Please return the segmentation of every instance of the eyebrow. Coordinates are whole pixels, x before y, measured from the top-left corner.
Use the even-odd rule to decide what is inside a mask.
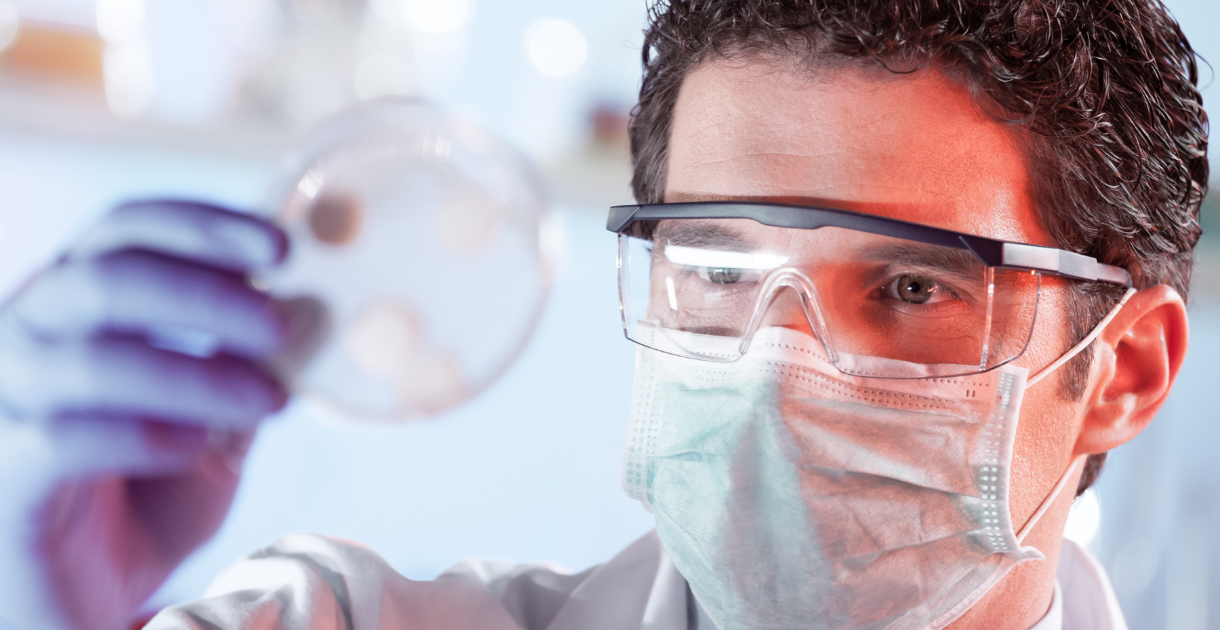
[[[967,278],[976,278],[986,265],[970,251],[923,245],[911,243],[878,245],[863,248],[859,255],[872,259],[886,261],[900,265],[910,265],[949,272]]]
[[[750,246],[754,243],[739,231],[729,226],[709,221],[688,220],[662,221],[654,235],[654,242],[662,241],[667,245],[676,245],[700,248],[738,248]]]

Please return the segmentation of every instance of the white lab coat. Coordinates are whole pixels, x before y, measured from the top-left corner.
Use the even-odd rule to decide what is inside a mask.
[[[238,562],[219,577],[200,601],[167,609],[153,619],[145,630],[442,630],[691,630],[699,614],[689,606],[687,583],[664,554],[655,533],[644,536],[607,563],[573,575],[542,565],[522,565],[474,560],[461,562],[432,581],[412,581],[398,574],[381,557],[363,545],[314,535],[290,535]],[[1051,613],[1031,630],[1127,630],[1105,573],[1088,553],[1070,541],[1065,541]]]

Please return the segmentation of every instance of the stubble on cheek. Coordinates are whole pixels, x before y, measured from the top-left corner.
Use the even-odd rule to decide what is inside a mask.
[[[1085,409],[1083,400],[1071,400],[1066,396],[1065,379],[1067,363],[1025,391],[1015,440],[1011,480],[1012,495],[1011,506],[1014,525],[1018,530],[1048,495],[1070,465]],[[1017,364],[1027,368],[1032,376],[1056,360],[1071,347],[1067,283],[1056,279],[1044,279],[1036,323],[1028,348]],[[1074,494],[1074,488],[1065,488],[1064,492]]]

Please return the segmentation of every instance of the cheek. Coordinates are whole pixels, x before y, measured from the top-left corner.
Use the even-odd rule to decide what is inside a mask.
[[[1011,504],[1015,527],[1019,529],[1050,492],[1070,463],[1078,429],[1078,420],[1075,405],[1064,401],[1055,387],[1058,382],[1049,380],[1026,392],[1021,411],[1014,447],[1011,484]]]
[[[1012,478],[1012,508],[1015,526],[1018,530],[1053,488],[1071,461],[1083,411],[1083,404],[1064,399],[1062,377],[1066,364],[1025,391],[1014,447]],[[1029,369],[1031,376],[1061,356],[1071,343],[1065,289],[1053,284],[1044,288],[1039,305],[1038,322],[1026,353],[1016,363]]]

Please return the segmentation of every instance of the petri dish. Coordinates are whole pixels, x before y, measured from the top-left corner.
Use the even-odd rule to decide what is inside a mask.
[[[253,282],[281,299],[290,300],[314,315],[307,340],[296,345],[296,354],[278,358],[271,367],[288,377],[296,394],[348,419],[398,422],[437,414],[461,404],[488,387],[514,362],[535,329],[549,290],[553,267],[548,200],[540,177],[527,158],[486,131],[421,101],[383,98],[342,113],[309,133],[285,161],[269,197],[268,212],[290,237],[290,252],[283,265],[258,275]]]

